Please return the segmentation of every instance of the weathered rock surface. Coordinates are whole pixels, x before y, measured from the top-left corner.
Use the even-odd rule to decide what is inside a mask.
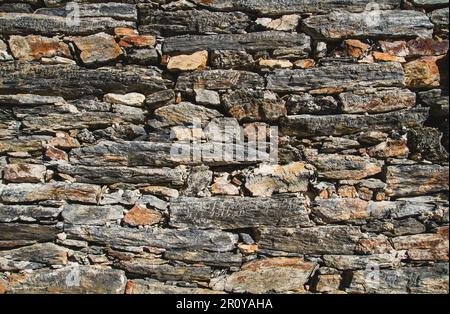
[[[404,77],[403,70],[400,64],[396,63],[356,64],[351,64],[339,64],[306,69],[290,70],[278,70],[268,75],[267,80],[267,89],[279,92],[302,92],[314,90],[324,94],[333,94],[350,89],[360,88],[369,85],[373,87],[404,86]]]
[[[282,3],[272,0],[265,0],[261,1],[253,0],[231,0],[233,1],[223,0],[208,1],[200,0],[194,0],[194,2],[204,6],[210,7],[218,10],[229,11],[239,10],[264,15],[270,14],[277,15],[291,13],[304,13],[308,12],[315,13],[324,13],[332,11],[339,8],[355,12],[364,11],[367,5],[370,1],[365,0],[353,1],[323,1],[309,0],[300,2],[293,0],[289,0]],[[395,0],[378,1],[381,9],[389,9],[398,7],[399,2]]]
[[[328,179],[338,180],[353,179],[358,180],[375,175],[381,172],[382,170],[383,163],[375,159],[364,157],[344,155],[334,154],[321,154],[319,155],[311,157],[307,160],[318,169],[319,176]]]
[[[63,201],[65,200],[77,202],[82,202],[90,204],[96,204],[101,190],[99,186],[75,183],[71,184],[60,182],[55,183],[41,184],[32,184],[28,183],[22,184],[9,184],[3,187],[0,193],[0,198],[2,202],[9,203],[25,203],[49,200]]]
[[[49,269],[38,270],[30,274],[14,274],[9,277],[8,293],[19,294],[38,294],[42,293],[51,294],[123,294],[125,289],[126,279],[124,272],[120,270],[105,268],[100,268],[85,266],[74,265],[55,270]]]
[[[165,284],[155,280],[154,281],[142,280],[132,280],[127,283],[127,287],[126,292],[128,294],[220,294],[224,292],[209,290],[211,289],[182,287],[173,285]]]
[[[377,11],[375,17],[370,17],[367,12],[358,13],[340,12],[334,12],[328,15],[319,15],[308,18],[303,21],[306,32],[315,38],[334,40],[345,38],[366,38],[381,37],[386,38],[431,37],[433,30],[433,26],[426,14],[412,10],[395,10],[391,11],[388,10],[384,11]]]
[[[313,262],[306,262],[299,258],[273,258],[252,262],[244,265],[239,272],[234,273],[230,276],[223,278],[225,290],[234,293],[278,293],[290,291],[302,291],[306,288],[304,286],[315,269],[317,264]]]
[[[414,107],[416,103],[416,95],[410,91],[405,89],[392,89],[370,90],[360,90],[353,92],[343,93],[338,96],[342,104],[341,110],[345,113],[380,113],[410,108]]]
[[[224,34],[201,36],[193,36],[193,35],[169,37],[164,44],[164,52],[169,54],[180,53],[185,53],[203,50],[245,50],[251,52],[271,50],[275,46],[279,49],[286,49],[295,48],[297,57],[307,57],[311,50],[310,37],[303,34],[290,33],[274,31],[252,33],[231,35],[229,34]]]
[[[278,252],[285,252],[301,254],[344,254],[352,255],[357,249],[358,241],[363,235],[358,227],[346,226],[322,226],[303,229],[285,228],[261,228],[261,238],[259,243],[260,250],[268,251],[273,253]]]
[[[387,191],[388,195],[396,197],[403,196],[412,196],[423,195],[436,192],[445,191],[449,189],[448,182],[449,170],[449,166],[429,165],[399,165],[397,166],[391,166],[387,167],[386,174]]]
[[[189,249],[193,250],[202,249],[215,252],[225,252],[233,250],[238,237],[233,234],[215,230],[208,231],[196,230],[184,230],[162,229],[155,228],[151,229],[133,229],[117,227],[73,226],[66,226],[65,231],[69,238],[77,239],[95,243],[121,247],[136,247],[147,246],[166,249]]]
[[[66,18],[58,16],[54,16],[42,14],[12,13],[0,13],[0,32],[4,34],[30,34],[30,33],[47,35],[60,34],[74,35],[89,34],[104,31],[109,31],[119,27],[134,27],[136,23],[129,21],[119,20],[109,17],[92,17],[80,18],[80,24],[68,27]]]
[[[411,267],[405,267],[393,269],[380,270],[379,278],[376,282],[368,275],[366,271],[360,271],[354,272],[352,281],[347,291],[354,293],[377,293],[381,294],[386,293],[392,294],[423,293],[447,293],[448,289],[448,277],[449,269],[448,264],[437,264],[433,266]]]
[[[194,226],[201,228],[238,229],[262,226],[269,226],[275,224],[281,227],[291,227],[306,226],[310,225],[308,214],[308,210],[304,201],[296,198],[279,199],[267,198],[220,197],[206,199],[200,198],[192,198],[180,197],[170,201],[170,225],[177,227],[184,228],[188,226]]]
[[[340,115],[326,115],[322,116],[308,115],[298,115],[285,117],[280,121],[282,134],[305,137],[329,135],[338,136],[356,133],[366,131],[377,131],[386,132],[395,129],[400,129],[403,127],[409,127],[421,125],[428,119],[428,109],[424,108],[419,108],[414,110],[368,115],[350,115],[346,114]]]
[[[369,203],[358,198],[343,198],[341,199],[319,199],[315,200],[314,205],[312,212],[319,217],[326,223],[334,223],[351,221],[352,220],[365,219],[369,217]]]
[[[76,225],[104,225],[109,222],[114,222],[123,218],[123,211],[124,209],[120,206],[95,206],[77,205],[71,204],[73,205],[64,205],[64,209],[62,213],[62,217],[65,223]]]

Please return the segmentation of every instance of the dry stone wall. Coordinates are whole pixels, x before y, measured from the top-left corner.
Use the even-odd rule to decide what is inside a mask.
[[[448,0],[384,0],[373,3],[367,0],[160,0],[90,1],[40,0],[0,1],[0,293],[448,293],[448,172],[449,131],[448,126]],[[267,146],[262,150],[252,145],[254,139]]]

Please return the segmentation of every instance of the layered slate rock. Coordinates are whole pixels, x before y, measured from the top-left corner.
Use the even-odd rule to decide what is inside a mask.
[[[0,294],[16,293],[141,294],[293,294],[448,293],[449,210],[448,187],[449,110],[448,79],[448,1],[440,0],[141,0],[110,1],[92,0],[0,0]]]
[[[244,0],[231,0],[233,1],[223,0],[208,1],[200,0],[194,0],[194,2],[200,5],[210,7],[217,10],[229,11],[240,10],[248,12],[255,13],[262,15],[276,15],[292,13],[304,13],[308,12],[313,13],[326,13],[338,9],[344,9],[353,12],[353,11],[357,12],[364,11],[367,5],[370,1],[365,0],[351,1],[336,1],[328,0],[324,1],[308,0],[300,2],[293,0],[284,1],[281,3],[274,0],[262,0],[264,1],[252,0],[248,1]],[[395,0],[378,1],[381,9],[391,9],[399,7],[399,1]]]
[[[74,97],[80,94],[102,94],[110,91],[121,92],[145,90],[146,92],[157,91],[166,89],[165,82],[156,70],[131,67],[123,69],[114,68],[88,69],[75,66],[63,66],[59,65],[51,66],[36,65],[22,63],[8,64],[1,63],[0,66],[0,73],[4,79],[0,86],[0,91],[11,88],[22,92],[33,91],[38,93],[40,91],[50,94]]]
[[[123,294],[125,289],[126,281],[125,273],[123,271],[109,268],[97,268],[86,266],[74,265],[76,266],[68,266],[57,270],[47,269],[36,271],[30,274],[12,274],[9,279],[8,293],[18,294],[29,293],[27,294],[46,293],[79,294]]]
[[[449,268],[448,263],[441,263],[433,266],[409,267],[381,270],[378,281],[368,280],[367,275],[363,270],[355,272],[348,291],[358,293],[394,293],[398,294],[417,293],[446,293],[448,290],[448,278]]]
[[[202,249],[215,252],[224,252],[233,250],[238,238],[234,234],[220,231],[185,230],[161,229],[157,228],[149,229],[133,229],[118,227],[114,227],[76,226],[66,226],[65,231],[70,238],[78,239],[100,244],[104,244],[119,247],[138,247],[147,246],[166,249]]]
[[[397,166],[391,166],[387,167],[386,174],[387,190],[388,194],[395,197],[404,196],[412,196],[423,195],[448,190],[448,186],[449,166],[432,165],[399,165]]]
[[[244,50],[252,52],[272,50],[275,46],[278,50],[295,48],[297,52],[297,57],[307,57],[311,49],[310,37],[304,34],[290,33],[274,31],[267,31],[254,33],[230,35],[228,34],[223,34],[203,36],[193,36],[193,35],[169,37],[165,42],[164,47],[164,52],[170,54],[192,52],[202,50]]]
[[[339,96],[342,106],[341,108],[344,113],[380,113],[410,108],[414,107],[416,103],[416,94],[406,89],[391,89],[371,90],[364,89],[353,92],[342,93]]]
[[[284,199],[268,198],[219,197],[206,199],[200,198],[192,198],[180,197],[170,201],[170,225],[181,228],[192,226],[200,228],[239,229],[273,225],[275,221],[278,227],[287,227],[310,226],[307,207],[304,200],[293,198]]]
[[[181,75],[177,81],[176,90],[191,92],[195,89],[219,90],[224,89],[249,88],[262,89],[264,85],[264,81],[262,77],[255,73],[242,71],[230,70],[210,70],[208,71],[199,71]]]
[[[5,271],[13,271],[27,269],[37,269],[52,265],[66,265],[68,256],[67,251],[64,247],[61,247],[52,243],[42,243],[6,251],[0,251],[0,270]]]
[[[377,11],[371,16],[366,12],[359,13],[339,12],[334,12],[328,15],[319,15],[308,18],[303,21],[305,31],[315,38],[334,40],[346,38],[372,38],[377,37],[386,38],[431,37],[433,30],[433,26],[426,14],[413,10],[396,10],[388,11]]]
[[[329,65],[307,69],[289,70],[278,70],[268,75],[267,80],[267,89],[279,92],[296,92],[313,91],[332,94],[349,89],[354,89],[364,87],[369,85],[373,87],[404,86],[404,75],[402,67],[399,63],[389,63],[369,64],[354,64],[338,63],[335,65]]]
[[[339,136],[367,131],[389,131],[393,129],[400,129],[403,127],[410,127],[423,124],[428,119],[428,108],[420,108],[412,110],[370,115],[349,115],[345,114],[339,115],[326,115],[322,116],[308,115],[298,115],[285,117],[281,121],[281,129],[284,134],[289,135],[293,135],[305,137],[327,135]]]
[[[258,294],[265,293],[280,293],[290,291],[304,291],[304,286],[316,268],[317,264],[313,262],[306,262],[299,258],[269,258],[264,260],[248,263],[243,266],[240,271],[236,272],[229,276],[224,278],[220,281],[214,283],[214,285],[224,285],[225,291],[236,293],[254,293]]]
[[[22,184],[10,184],[3,186],[0,192],[0,198],[3,203],[26,203],[50,200],[54,200],[58,201],[65,200],[77,202],[82,202],[90,204],[96,204],[101,191],[100,186],[84,184],[77,183],[73,183],[55,182],[57,183],[37,184],[32,184],[28,183]]]
[[[214,33],[240,33],[249,26],[250,20],[248,16],[240,12],[232,12],[228,13],[218,12],[214,12],[206,10],[186,10],[172,11],[156,10],[151,6],[147,4],[139,4],[139,10],[141,15],[139,30],[145,33],[152,32],[167,35],[197,33],[203,34]]]
[[[382,171],[383,163],[375,159],[364,157],[333,154],[325,155],[327,154],[322,154],[308,158],[308,161],[317,167],[319,176],[327,179],[338,180],[353,179],[357,180],[372,176]]]
[[[120,27],[135,27],[135,23],[130,21],[119,20],[109,17],[100,17],[90,18],[92,17],[80,18],[80,25],[72,25],[68,27],[66,18],[64,17],[41,14],[13,13],[0,13],[0,32],[4,34],[27,34],[27,33],[55,35],[57,34],[76,35],[92,34],[97,32],[106,31],[111,31],[115,28]]]
[[[350,226],[322,226],[302,229],[286,228],[261,228],[261,238],[259,244],[260,250],[264,251],[268,251],[274,254],[278,253],[283,254],[282,252],[302,254],[346,254],[350,255],[354,254],[358,247],[358,242],[363,236],[359,228]],[[320,243],[319,247],[316,243]]]

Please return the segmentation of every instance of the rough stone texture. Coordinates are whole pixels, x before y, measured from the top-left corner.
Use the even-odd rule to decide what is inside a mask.
[[[75,5],[65,0],[0,0],[0,293],[182,294],[271,293],[306,294],[387,293],[448,293],[449,210],[448,187],[449,114],[448,67],[448,0],[379,0],[340,0],[130,0],[120,1],[76,0],[80,24],[66,7]]]

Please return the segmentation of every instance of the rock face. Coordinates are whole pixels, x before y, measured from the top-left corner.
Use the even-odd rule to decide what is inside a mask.
[[[336,294],[407,293],[448,294],[449,216],[449,181],[448,0],[136,0],[114,1],[86,0],[0,0],[0,294],[28,293],[121,294]]]

